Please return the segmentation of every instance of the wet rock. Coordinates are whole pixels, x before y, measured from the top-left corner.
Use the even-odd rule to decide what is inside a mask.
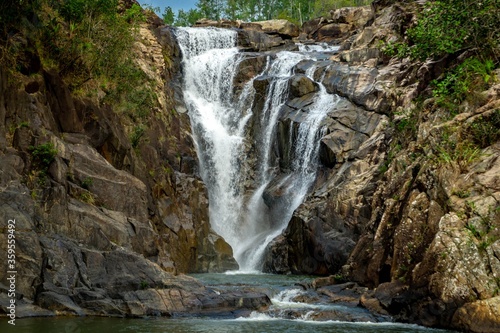
[[[361,287],[355,283],[350,282],[346,283],[325,286],[317,289],[318,294],[322,294],[328,296],[330,302],[335,303],[351,304],[353,306],[359,305],[358,304],[361,296],[367,291],[367,287]]]
[[[282,235],[276,238],[269,244],[264,257],[264,271],[283,274],[285,273],[326,275],[329,272],[334,272],[340,269],[354,246],[354,242],[347,237],[343,237],[338,234],[327,236],[320,222],[316,219],[306,223],[297,217],[293,217]]]
[[[238,63],[238,70],[233,82],[235,89],[235,95],[239,95],[242,90],[244,85],[253,78],[260,74],[264,69],[267,62],[267,57],[259,54],[247,54],[242,61]]]
[[[304,75],[294,75],[289,81],[289,89],[290,99],[295,98],[299,98],[305,95],[315,92],[319,91],[318,84],[310,79]]]
[[[41,307],[55,312],[60,315],[84,315],[83,309],[81,308],[72,301],[70,297],[52,292],[43,292],[38,295],[36,300],[37,304]]]

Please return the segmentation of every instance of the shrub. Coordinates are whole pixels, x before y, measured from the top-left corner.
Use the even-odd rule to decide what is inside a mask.
[[[498,42],[500,35],[497,25],[500,18],[500,12],[497,7],[497,0],[485,0],[481,1],[469,0],[440,0],[426,3],[425,8],[420,14],[416,25],[407,31],[412,49],[413,57],[423,59],[430,57],[440,57],[447,54],[452,54],[467,48],[475,48],[482,49],[484,54],[491,56],[498,53]]]
[[[81,185],[81,187],[87,190],[89,190],[89,189],[93,183],[93,179],[90,177],[86,177],[86,178],[82,180]]]
[[[29,149],[31,153],[33,160],[34,166],[43,172],[46,172],[48,168],[55,158],[58,152],[54,147],[52,143],[46,143],[36,146],[30,146]]]
[[[475,143],[481,148],[485,148],[491,145],[496,142],[500,139],[500,109],[498,109],[488,116],[483,116],[477,120],[472,123],[468,130],[471,140]]]
[[[433,94],[436,99],[437,106],[448,108],[452,115],[456,114],[460,104],[467,99],[472,99],[474,95],[474,91],[480,91],[486,89],[488,84],[492,81],[492,72],[494,68],[494,62],[490,59],[482,61],[475,57],[472,57],[467,59],[461,64],[445,73],[441,78],[432,81],[433,90]]]
[[[143,126],[136,126],[133,131],[130,137],[131,143],[133,148],[136,148],[138,145],[143,135],[144,135],[145,129]]]

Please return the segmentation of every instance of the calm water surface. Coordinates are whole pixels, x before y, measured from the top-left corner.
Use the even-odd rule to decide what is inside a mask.
[[[7,333],[104,333],[231,333],[345,333],[452,333],[452,331],[430,329],[418,326],[386,322],[387,323],[374,323],[366,322],[358,323],[335,321],[320,322],[304,319],[286,319],[273,317],[267,314],[254,312],[248,317],[225,318],[217,317],[150,318],[140,319],[103,318],[93,317],[84,318],[74,317],[16,319],[16,326],[9,325],[6,318],[0,318],[0,333]],[[250,285],[261,288],[269,292],[271,298],[284,291],[296,287],[298,283],[310,282],[314,278],[302,276],[284,276],[261,274],[200,274],[194,276],[210,287],[224,289],[237,288]],[[357,311],[354,307],[351,311]],[[283,306],[276,304],[273,306]]]

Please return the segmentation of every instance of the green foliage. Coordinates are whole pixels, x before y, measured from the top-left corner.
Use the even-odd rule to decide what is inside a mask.
[[[471,223],[469,223],[466,225],[466,229],[470,231],[473,236],[478,239],[481,239],[483,235],[482,234],[482,233],[478,231],[476,227]]]
[[[149,114],[156,103],[156,96],[150,80],[134,61],[135,54],[132,46],[136,40],[139,23],[145,21],[145,13],[139,5],[133,4],[126,8],[117,0],[44,0],[22,1],[16,0],[0,4],[0,8],[9,13],[19,10],[17,21],[11,20],[5,30],[0,32],[0,61],[9,68],[13,68],[20,63],[17,59],[23,56],[26,46],[19,44],[18,40],[27,39],[32,53],[40,56],[43,67],[55,69],[69,86],[74,93],[98,99],[103,104],[113,105],[116,110],[126,112],[136,118],[143,118]],[[15,31],[24,38],[10,39],[11,34],[8,29]],[[3,44],[2,40],[8,39]]]
[[[403,117],[394,122],[393,125],[396,131],[396,138],[399,144],[406,146],[410,142],[415,140],[417,135],[418,128],[418,124],[422,107],[419,103],[416,106],[409,110],[406,110]]]
[[[498,41],[500,37],[498,26],[500,15],[498,8],[497,0],[486,0],[482,1],[468,0],[444,0],[427,2],[424,9],[420,14],[416,25],[407,31],[410,42],[413,45],[411,51],[412,56],[419,59],[424,59],[430,57],[439,57],[469,48],[480,48],[488,55],[498,54]]]
[[[390,57],[396,57],[401,59],[409,56],[411,50],[409,46],[405,43],[399,42],[382,42],[379,46],[380,50],[385,54]]]
[[[40,8],[40,0],[33,0],[29,1],[23,0],[5,0],[0,2],[0,27],[7,28],[12,24],[18,23],[21,19],[30,15],[31,15]]]
[[[471,191],[463,190],[455,190],[457,191],[453,191],[453,193],[451,193],[463,199],[469,197],[471,193],[469,192]]]
[[[133,131],[130,137],[131,143],[133,148],[136,148],[140,142],[141,139],[145,132],[145,128],[142,126],[136,126]]]
[[[464,133],[458,129],[442,128],[441,139],[439,143],[435,148],[438,160],[441,163],[458,165],[461,171],[467,171],[470,164],[478,159],[481,155],[481,149],[465,137]]]
[[[93,194],[87,191],[83,191],[85,192],[80,193],[79,198],[81,201],[91,205],[94,205],[96,202],[95,198]]]
[[[51,163],[53,162],[58,152],[54,147],[53,143],[47,143],[36,146],[29,146],[29,150],[33,159],[34,166],[42,172],[46,172]]]
[[[170,6],[166,6],[164,10],[163,15],[162,15],[164,23],[168,25],[173,25],[175,21],[175,15],[172,8]]]
[[[81,186],[83,188],[89,190],[89,189],[93,183],[93,179],[90,177],[86,177],[83,181],[82,179]]]
[[[213,20],[218,20],[224,18],[232,20],[255,21],[274,19],[286,19],[292,22],[300,25],[304,22],[315,17],[321,16],[330,17],[329,10],[336,9],[342,7],[348,7],[365,5],[369,5],[371,1],[367,0],[274,0],[267,1],[257,0],[199,0],[196,5],[196,8],[188,11],[179,10],[175,16],[170,7],[164,8],[163,18],[165,23],[180,26],[189,26],[194,24],[198,20],[202,18],[207,18]]]
[[[123,17],[128,23],[132,24],[138,22],[144,22],[146,21],[146,17],[142,9],[139,5],[134,3],[131,8],[128,9],[124,12]]]
[[[203,16],[203,15],[199,10],[195,9],[190,9],[189,11],[185,11],[181,9],[177,12],[177,17],[174,24],[177,26],[189,26],[193,25],[196,21],[204,17]]]
[[[472,123],[468,130],[472,141],[480,147],[485,148],[491,145],[496,142],[500,139],[500,109],[498,109],[493,111],[490,115],[481,117],[477,120]]]
[[[446,72],[444,76],[432,82],[433,88],[433,94],[436,99],[436,105],[449,109],[451,115],[455,115],[458,111],[458,106],[468,98],[474,96],[473,91],[483,90],[487,88],[487,84],[491,81],[494,62],[490,59],[481,62],[477,57],[467,58],[461,65],[460,65]]]

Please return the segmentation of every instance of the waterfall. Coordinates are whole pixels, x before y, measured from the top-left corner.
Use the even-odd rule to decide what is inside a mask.
[[[235,93],[233,82],[240,63],[247,56],[237,50],[237,32],[228,29],[206,28],[178,28],[175,33],[183,55],[184,80],[183,85],[184,99],[189,111],[194,139],[200,163],[200,173],[208,189],[211,227],[232,246],[235,258],[242,271],[254,271],[260,269],[262,255],[270,241],[280,234],[286,226],[294,211],[303,201],[316,177],[320,132],[322,120],[334,106],[337,97],[328,94],[323,86],[319,84],[320,89],[304,120],[294,126],[298,128],[295,137],[290,135],[292,163],[287,173],[279,173],[273,155],[276,138],[276,128],[282,108],[289,96],[289,80],[294,74],[296,65],[303,60],[314,58],[305,52],[282,52],[267,55],[267,65],[260,74],[247,82],[239,94]],[[253,81],[259,78],[268,78],[269,82],[265,96],[256,96]],[[273,189],[281,194],[275,203],[266,202],[265,197]],[[251,171],[245,161],[250,150],[254,153],[256,162]],[[254,112],[255,101],[259,98],[265,98],[262,110]],[[250,124],[257,124],[258,133],[248,136]],[[305,75],[312,79],[315,69],[312,65]],[[253,185],[248,186],[249,179]]]

